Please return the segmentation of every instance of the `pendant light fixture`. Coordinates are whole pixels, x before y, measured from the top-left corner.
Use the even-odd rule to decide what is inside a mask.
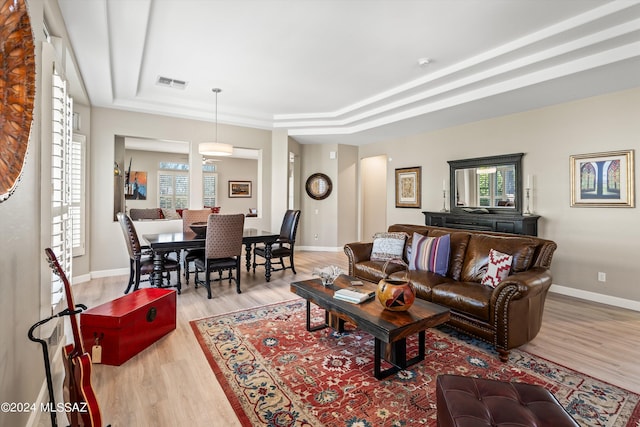
[[[198,149],[199,153],[204,156],[229,156],[233,154],[233,146],[230,144],[222,143],[218,142],[218,134],[217,130],[218,126],[217,109],[218,109],[217,105],[218,95],[222,90],[219,88],[213,88],[212,90],[215,94],[216,99],[215,104],[215,138],[214,142],[204,142],[199,144]]]

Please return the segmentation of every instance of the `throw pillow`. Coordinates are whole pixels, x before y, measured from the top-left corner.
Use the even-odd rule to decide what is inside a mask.
[[[385,261],[393,259],[402,259],[405,243],[407,238],[407,234],[402,232],[385,232],[381,233],[376,233],[373,237],[373,246],[370,258],[371,260],[380,261]]]
[[[163,208],[162,207],[162,212],[164,216],[165,219],[173,220],[176,219],[181,219],[181,217],[177,212],[175,209]]]
[[[448,270],[450,250],[450,235],[448,234],[438,237],[428,237],[414,232],[412,241],[411,256],[409,266],[409,270],[421,270],[433,272],[445,276]]]
[[[507,277],[509,276],[511,268],[513,257],[512,255],[505,254],[495,250],[491,249],[489,253],[489,262],[487,271],[481,280],[481,284],[494,288]]]

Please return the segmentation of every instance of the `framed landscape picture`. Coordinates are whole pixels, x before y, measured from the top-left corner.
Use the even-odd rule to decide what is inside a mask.
[[[401,168],[395,169],[396,208],[421,208],[421,167],[411,167],[409,168]]]
[[[248,198],[252,197],[252,181],[228,181],[229,185],[229,198]]]
[[[620,151],[575,155],[570,156],[571,190],[571,207],[634,207],[634,154],[633,150]]]

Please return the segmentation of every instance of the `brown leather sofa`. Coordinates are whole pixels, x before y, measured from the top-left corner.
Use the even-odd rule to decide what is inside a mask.
[[[503,362],[508,360],[510,350],[531,341],[537,334],[541,326],[545,299],[552,280],[550,269],[553,254],[557,246],[553,241],[530,236],[404,224],[389,226],[389,232],[405,232],[409,236],[405,249],[405,262],[408,262],[406,248],[410,247],[413,233],[437,237],[449,233],[451,241],[449,264],[446,276],[426,271],[411,270],[410,275],[417,297],[451,308],[450,327],[493,344]],[[357,242],[344,245],[344,250],[349,259],[349,275],[376,283],[386,276],[383,271],[384,261],[370,260],[373,242]],[[490,248],[513,256],[511,274],[494,288],[480,284],[481,280],[488,267],[488,259]],[[386,274],[397,278],[406,274],[402,265],[389,263]]]

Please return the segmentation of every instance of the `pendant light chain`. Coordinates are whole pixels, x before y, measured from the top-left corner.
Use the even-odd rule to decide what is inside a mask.
[[[219,88],[213,88],[212,90],[215,94],[215,142],[218,142],[218,95],[221,91],[221,89]]]

